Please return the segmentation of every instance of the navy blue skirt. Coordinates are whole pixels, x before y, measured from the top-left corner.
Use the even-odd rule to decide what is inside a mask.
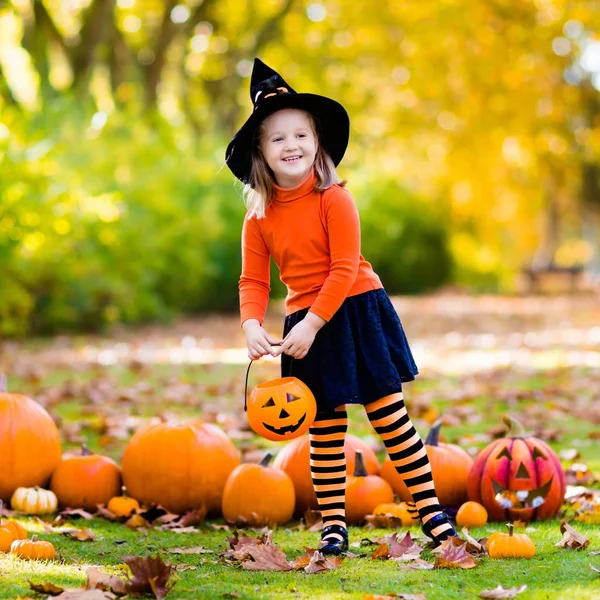
[[[414,380],[418,371],[400,320],[385,290],[381,288],[347,298],[328,323],[319,330],[306,356],[299,360],[285,354],[281,356],[281,377],[294,376],[305,382],[314,394],[319,412],[331,410],[341,405],[352,403],[364,405],[402,390],[402,382]],[[284,326],[284,336],[309,312],[308,307],[286,316]]]

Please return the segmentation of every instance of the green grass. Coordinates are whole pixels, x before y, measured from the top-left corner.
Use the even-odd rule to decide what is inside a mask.
[[[218,554],[227,548],[228,532],[203,525],[198,533],[176,533],[151,529],[148,533],[132,531],[123,525],[97,519],[91,521],[71,520],[72,525],[89,527],[98,535],[95,542],[79,542],[57,534],[44,534],[40,523],[27,517],[19,520],[33,533],[56,544],[60,559],[51,563],[20,561],[9,555],[0,555],[0,599],[32,596],[27,581],[77,587],[85,584],[85,568],[94,565],[119,576],[128,572],[120,557],[160,552],[173,565],[190,565],[198,568],[179,572],[170,598],[216,598],[239,593],[241,598],[287,598],[362,599],[366,594],[421,593],[434,600],[476,598],[480,591],[502,585],[506,588],[527,584],[529,589],[518,597],[525,600],[592,599],[600,598],[600,576],[589,568],[589,562],[600,567],[600,556],[590,556],[591,551],[600,549],[600,527],[577,523],[573,525],[592,540],[590,546],[581,552],[554,547],[562,537],[558,520],[533,524],[527,531],[537,546],[537,555],[531,560],[506,560],[478,559],[476,569],[402,572],[394,561],[375,561],[369,558],[346,559],[339,570],[317,575],[303,573],[250,572],[221,562]],[[475,394],[470,381],[457,378],[423,379],[406,386],[405,397],[418,430],[425,436],[428,426],[421,416],[426,408],[433,406],[439,413],[456,416],[456,424],[442,429],[448,442],[484,432],[499,424],[503,413],[536,415],[544,428],[559,430],[560,440],[550,442],[555,451],[576,447],[592,470],[600,471],[600,445],[593,435],[599,426],[569,412],[570,400],[592,404],[597,388],[587,383],[595,378],[589,370],[566,370],[544,373],[501,373],[478,377]],[[243,366],[186,367],[160,366],[139,370],[122,367],[70,373],[53,371],[43,374],[42,379],[10,379],[9,388],[36,397],[70,379],[85,383],[98,377],[111,382],[116,394],[139,381],[151,382],[152,390],[135,401],[109,400],[110,408],[125,416],[151,416],[163,411],[181,417],[201,417],[218,405],[221,420],[234,416],[243,419]],[[67,423],[85,419],[88,425],[83,432],[91,448],[120,459],[126,440],[114,440],[106,446],[98,446],[106,404],[94,405],[84,398],[73,397],[52,404],[50,410]],[[315,547],[319,534],[295,530],[292,522],[289,527],[275,530],[273,538],[290,560],[303,553],[304,546]],[[361,407],[350,407],[350,432],[377,441]],[[166,393],[174,380],[196,386],[197,397],[165,401]],[[215,554],[189,555],[168,554],[170,548],[199,545],[214,550]],[[351,542],[390,533],[351,527]],[[279,447],[275,444],[256,438],[236,443],[243,448]],[[255,380],[274,376],[273,364],[255,369]],[[480,538],[501,527],[497,523],[471,532]],[[464,445],[475,450],[484,446],[485,442],[474,441]],[[370,555],[371,546],[353,550]],[[432,558],[426,550],[423,558]]]

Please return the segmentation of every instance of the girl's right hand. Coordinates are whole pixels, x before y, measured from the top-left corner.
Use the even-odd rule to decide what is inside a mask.
[[[278,356],[272,346],[281,344],[281,340],[276,340],[272,338],[260,324],[258,320],[253,319],[244,322],[243,327],[246,337],[246,342],[248,349],[248,357],[252,360],[256,360],[268,354],[274,356]]]

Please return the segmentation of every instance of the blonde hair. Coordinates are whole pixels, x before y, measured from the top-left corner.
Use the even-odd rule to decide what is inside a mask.
[[[263,123],[258,127],[254,137],[251,152],[251,167],[248,183],[244,185],[243,194],[244,201],[248,211],[248,219],[254,216],[264,219],[266,210],[272,200],[274,179],[272,171],[268,165],[260,148],[260,140],[264,130]],[[341,181],[337,173],[333,161],[320,142],[318,126],[315,117],[311,114],[305,111],[309,118],[317,141],[317,149],[315,159],[313,164],[316,178],[315,190],[321,193],[335,184],[346,186],[346,180]]]

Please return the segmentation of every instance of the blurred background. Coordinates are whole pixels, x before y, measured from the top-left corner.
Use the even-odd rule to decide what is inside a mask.
[[[600,2],[589,0],[422,0],[418,2],[267,0],[0,0],[0,335],[6,337],[103,329],[114,324],[168,321],[178,316],[237,310],[241,228],[244,212],[240,187],[224,163],[225,146],[250,113],[249,79],[255,55],[274,68],[298,91],[325,94],[343,103],[351,115],[351,146],[339,170],[361,211],[364,251],[392,295],[417,295],[448,289],[515,296],[549,291],[594,293],[600,274]],[[274,269],[272,276],[275,297],[285,295]]]

